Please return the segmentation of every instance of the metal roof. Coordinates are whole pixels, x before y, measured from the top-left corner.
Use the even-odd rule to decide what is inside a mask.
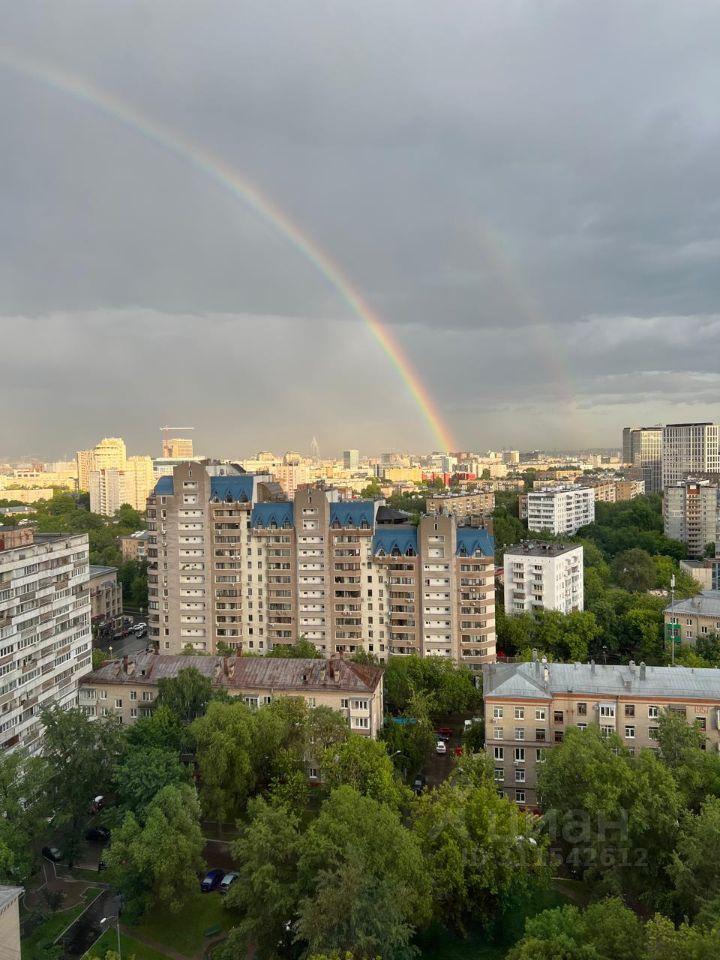
[[[376,526],[372,548],[375,555],[382,551],[385,555],[399,554],[406,555],[410,549],[411,554],[417,555],[418,543],[417,528],[411,525],[405,526],[399,525]]]
[[[375,503],[371,500],[358,500],[354,501],[330,502],[330,526],[337,525],[351,528],[372,527],[375,519]]]
[[[24,888],[18,887],[0,885],[0,911],[7,907],[20,897],[24,892]]]
[[[715,617],[720,618],[720,590],[705,591],[693,597],[678,601],[666,607],[665,613]]]
[[[192,667],[211,680],[217,686],[238,689],[296,690],[300,692],[311,690],[338,689],[353,693],[372,693],[381,681],[383,671],[376,667],[334,658],[330,660],[258,657],[165,655],[143,652],[133,657],[109,661],[82,678],[82,685],[103,684],[156,685],[160,679],[175,678],[181,670]]]
[[[615,696],[661,697],[720,701],[720,669],[711,668],[665,667],[638,665],[607,665],[575,663],[546,663],[535,661],[514,664],[500,663],[487,665],[484,669],[484,688],[486,696],[511,699],[515,697],[544,699],[569,693]]]
[[[484,556],[494,557],[494,538],[487,529],[470,526],[457,526],[457,543],[456,552],[458,556],[462,556],[473,557],[478,551]]]
[[[290,501],[273,501],[257,503],[253,506],[251,517],[251,524],[253,528],[286,527],[292,527],[294,523],[294,504]]]
[[[89,575],[90,579],[104,575],[111,574],[117,574],[119,568],[112,566],[97,565],[89,564]]]
[[[505,547],[504,552],[505,557],[516,556],[556,557],[572,551],[579,550],[582,555],[583,549],[582,545],[576,544],[564,544],[551,541],[535,541],[529,540]]]

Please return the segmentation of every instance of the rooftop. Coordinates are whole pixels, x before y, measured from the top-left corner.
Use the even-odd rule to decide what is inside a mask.
[[[705,616],[717,616],[720,620],[720,590],[705,591],[693,597],[677,601],[673,604],[668,605],[665,610],[666,613],[679,614],[687,614]]]
[[[110,574],[117,574],[119,568],[112,566],[96,565],[90,564],[89,569],[89,573],[90,579]]]
[[[545,700],[566,694],[583,694],[613,697],[620,695],[627,697],[663,697],[693,700],[720,700],[720,669],[636,665],[632,662],[627,665],[601,665],[593,663],[546,663],[539,660],[514,664],[503,663],[491,664],[484,668],[484,688],[486,697],[511,699],[516,698]]]
[[[216,686],[229,688],[308,691],[332,688],[350,692],[372,693],[381,681],[382,672],[381,668],[334,658],[330,660],[258,657],[162,655],[151,653],[140,653],[133,657],[109,661],[82,678],[82,684],[140,684],[155,685],[159,680],[176,677],[181,670],[192,667],[211,679]]]
[[[548,541],[536,541],[528,540],[505,548],[505,556],[511,555],[543,557],[556,557],[569,552],[578,550],[582,551],[582,546],[578,544],[565,544]]]
[[[0,885],[0,912],[20,897],[24,893],[24,889],[21,887],[17,887]]]

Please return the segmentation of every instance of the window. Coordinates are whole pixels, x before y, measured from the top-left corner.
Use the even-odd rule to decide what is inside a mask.
[[[535,740],[541,740],[539,741],[545,740],[546,732],[544,728],[536,728],[535,733]]]
[[[546,712],[544,708],[542,709],[537,709],[535,712],[535,719],[539,721],[544,721],[546,718]]]
[[[523,707],[515,707],[514,716],[516,720],[521,720],[525,718],[525,711]]]
[[[546,753],[545,748],[537,748],[537,763],[545,763]]]
[[[525,803],[525,790],[515,790],[515,798],[517,803]]]
[[[122,699],[118,698],[116,699],[115,700],[115,708],[121,709],[123,704],[122,703]]]
[[[582,722],[577,724],[577,728],[582,731],[585,731],[587,728],[587,723]]]
[[[655,719],[659,717],[659,707],[656,705],[650,705],[648,708],[648,719]]]
[[[659,728],[656,726],[652,726],[648,728],[648,736],[650,740],[657,741],[658,737]]]
[[[349,707],[349,699],[345,698],[342,698],[340,702],[341,709],[348,709]]]
[[[517,768],[515,771],[515,783],[525,783],[525,779],[526,773],[525,769]]]
[[[136,719],[138,715],[138,709],[134,707],[130,709],[130,715],[131,719]]]
[[[626,717],[635,717],[635,704],[625,704],[624,712]]]
[[[495,727],[493,730],[493,739],[503,739],[503,727]]]
[[[601,725],[600,729],[601,731],[601,735],[606,738],[610,737],[615,731],[614,726],[610,725]]]
[[[494,768],[494,780],[497,782],[504,782],[504,768]]]
[[[309,775],[310,779],[317,780],[319,777],[319,773],[318,768],[310,767],[309,770]]]
[[[706,729],[706,718],[702,717],[696,717],[695,721],[697,725],[700,730],[705,731]]]
[[[524,728],[515,728],[515,740],[520,741],[525,740],[525,732]]]
[[[564,721],[564,711],[554,711],[554,722],[562,724]]]
[[[563,742],[564,735],[562,731],[555,731],[554,737],[555,743],[559,743]]]
[[[132,702],[137,700],[137,691],[135,690],[131,690],[129,694],[129,698]]]
[[[497,719],[503,717],[503,706],[494,706],[493,711],[493,717]]]
[[[605,718],[615,718],[615,706],[611,704],[600,704],[600,717]]]
[[[494,749],[494,760],[504,760],[504,747],[500,747],[496,746]]]
[[[579,702],[577,705],[577,714],[580,716],[587,716],[587,702]]]
[[[626,725],[625,728],[625,738],[631,739],[635,739],[635,727]]]
[[[514,759],[515,763],[525,763],[525,747],[516,747],[514,750]]]

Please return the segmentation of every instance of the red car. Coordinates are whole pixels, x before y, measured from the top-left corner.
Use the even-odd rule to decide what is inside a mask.
[[[446,742],[450,740],[453,733],[452,728],[446,727],[441,727],[436,730],[438,738]]]

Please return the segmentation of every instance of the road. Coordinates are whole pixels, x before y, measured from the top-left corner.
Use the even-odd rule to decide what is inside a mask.
[[[116,638],[109,643],[104,642],[96,644],[98,648],[106,652],[112,649],[112,657],[130,656],[145,650],[148,643],[147,635],[139,637],[132,633],[124,637],[120,638]]]

